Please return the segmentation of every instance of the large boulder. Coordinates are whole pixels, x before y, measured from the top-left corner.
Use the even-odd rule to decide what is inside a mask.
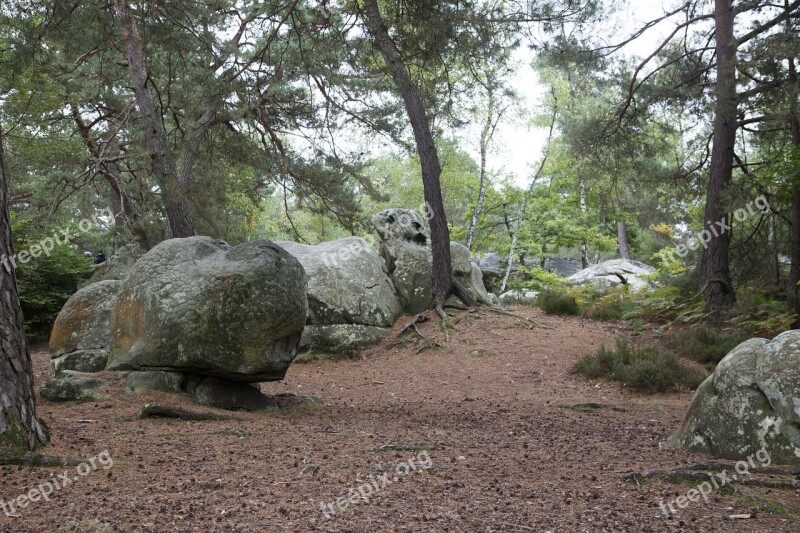
[[[301,346],[314,351],[349,353],[355,348],[379,342],[390,333],[394,322],[402,310],[395,288],[387,274],[385,264],[374,248],[361,238],[352,237],[311,245],[285,241],[275,242],[302,263],[308,278],[308,319]]]
[[[681,427],[670,439],[670,444],[730,459],[744,459],[765,448],[775,462],[800,463],[800,329],[783,333],[772,340],[757,338],[746,341],[735,348],[718,364],[715,371],[697,390]]]
[[[384,211],[373,216],[371,221],[380,241],[380,253],[384,260],[390,276],[397,290],[404,311],[413,314],[432,308],[434,304],[431,285],[432,271],[432,257],[429,226],[426,219],[420,214],[412,210],[395,208]],[[451,243],[451,263],[454,279],[463,285],[477,301],[491,305],[492,301],[483,283],[483,277],[478,264],[471,261],[469,250],[459,243]]]
[[[620,259],[616,259],[593,265],[570,276],[567,281],[577,284],[591,284],[598,288],[603,289],[618,285],[626,285],[634,289],[646,288],[649,284],[643,276],[656,272],[654,268],[637,261]]]
[[[50,339],[51,368],[57,376],[64,370],[73,370],[83,372],[97,372],[103,370],[107,363],[111,333],[111,314],[122,282],[110,280],[96,283],[81,289],[68,300],[56,318]]]
[[[301,264],[283,249],[268,241],[252,241],[233,248],[223,242],[207,237],[164,240],[138,261],[121,287],[112,314],[112,338],[108,370],[155,370],[189,372],[233,381],[256,382],[282,379],[289,364],[295,358],[307,315],[307,279]]]

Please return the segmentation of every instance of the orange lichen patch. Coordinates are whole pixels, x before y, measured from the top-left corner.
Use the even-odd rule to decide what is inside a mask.
[[[83,337],[82,333],[86,331],[91,324],[93,316],[94,308],[93,302],[87,298],[78,298],[69,301],[59,314],[55,322],[51,335],[49,343],[51,352],[56,353],[68,353],[78,349],[79,340]]]
[[[128,350],[136,342],[144,336],[146,330],[144,306],[142,302],[126,294],[121,294],[116,303],[112,316],[111,328],[114,333],[114,349]]]

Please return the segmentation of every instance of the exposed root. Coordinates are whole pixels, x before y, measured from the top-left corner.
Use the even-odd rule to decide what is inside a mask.
[[[551,326],[542,324],[535,320],[530,318],[525,317],[521,315],[500,309],[496,307],[486,307],[486,310],[492,313],[510,317],[520,320],[528,324],[531,328],[535,327],[540,328],[553,330],[557,328]]]
[[[424,313],[420,313],[413,318],[411,322],[402,328],[396,337],[396,339],[408,332],[413,330],[420,338],[424,338],[424,337],[415,325],[417,324],[429,321],[431,318]]]
[[[0,465],[15,465],[35,467],[53,467],[76,466],[84,461],[64,456],[60,456],[28,451],[13,451],[5,450],[0,453]]]

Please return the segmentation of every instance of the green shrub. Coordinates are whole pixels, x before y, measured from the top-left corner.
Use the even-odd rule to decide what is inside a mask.
[[[653,348],[631,348],[625,340],[618,340],[616,352],[602,347],[596,354],[583,357],[575,364],[575,370],[582,375],[595,379],[602,378],[620,382],[634,391],[652,394],[672,391],[682,387],[697,388],[706,377],[703,373],[695,369],[684,366],[674,355],[665,353]]]
[[[670,350],[678,355],[692,359],[704,364],[716,364],[735,347],[747,338],[725,334],[718,330],[710,327],[697,327],[695,328],[673,330],[664,337],[664,345]]]
[[[84,257],[82,253],[70,244],[64,244],[55,247],[49,254],[43,254],[24,263],[18,263],[16,273],[21,305],[23,313],[26,333],[32,342],[47,339],[54,320],[69,297],[76,292],[83,277],[91,271],[93,259]],[[29,249],[43,238],[50,236],[35,230],[29,222],[20,222],[12,221],[12,227],[15,252]]]
[[[579,307],[576,298],[568,293],[556,290],[548,289],[539,293],[536,299],[536,305],[549,314],[564,315],[579,315]]]

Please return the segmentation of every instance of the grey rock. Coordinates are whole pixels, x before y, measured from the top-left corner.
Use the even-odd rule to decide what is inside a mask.
[[[325,325],[356,324],[366,326],[391,327],[402,310],[394,287],[386,272],[384,263],[376,250],[361,238],[352,237],[311,245],[280,241],[275,243],[287,251],[301,263],[308,277],[309,324]]]
[[[312,352],[329,352],[345,354],[351,354],[355,349],[372,345],[379,343],[391,333],[392,327],[387,328],[354,324],[335,324],[331,325],[310,325],[305,328],[301,342],[301,347]]]
[[[84,372],[97,372],[104,369],[107,361],[111,332],[111,314],[119,290],[122,285],[121,281],[109,280],[90,285],[76,292],[66,303],[56,318],[50,339],[51,368],[57,376],[64,370],[74,370]]]
[[[744,459],[763,449],[767,450],[774,462],[800,463],[800,370],[800,329],[783,333],[771,340],[756,338],[746,341],[735,348],[720,362],[714,372],[697,390],[681,427],[670,439],[671,445],[730,459]]]
[[[229,410],[242,410],[253,411],[265,408],[271,403],[269,398],[262,393],[258,387],[248,383],[231,382],[211,377],[205,377],[189,391],[200,404],[217,408]]]
[[[519,305],[534,306],[539,292],[527,290],[513,290],[503,293],[499,298],[499,302],[504,305]]]
[[[283,249],[268,241],[252,241],[232,248],[225,243],[208,237],[164,240],[139,260],[120,288],[112,315],[112,338],[108,370],[159,370],[197,373],[233,381],[254,382],[282,379],[295,356],[307,316],[307,278],[300,263]]]
[[[556,256],[549,256],[545,258],[544,265],[544,270],[554,273],[565,278],[573,275],[582,270],[582,265],[581,260]]]
[[[126,379],[126,392],[134,394],[149,391],[156,391],[172,393],[178,393],[183,391],[183,387],[187,378],[187,374],[180,372],[150,371],[141,372],[137,371],[129,373]]]
[[[389,209],[375,215],[371,221],[380,241],[380,253],[386,264],[387,270],[397,290],[404,312],[412,314],[421,312],[434,306],[431,283],[432,271],[432,255],[430,241],[430,231],[426,219],[419,213],[406,209]],[[459,243],[451,243],[451,265],[454,277],[478,302],[492,304],[483,282],[479,267],[471,262],[469,250]]]
[[[654,268],[637,261],[617,259],[593,265],[570,276],[567,281],[577,284],[591,284],[600,289],[609,288],[623,283],[634,289],[640,289],[648,287],[650,283],[641,276],[655,272]]]
[[[59,378],[43,383],[40,389],[41,396],[53,402],[86,401],[100,400],[106,397],[99,389],[107,384],[105,380],[94,377],[79,377],[71,378]]]

